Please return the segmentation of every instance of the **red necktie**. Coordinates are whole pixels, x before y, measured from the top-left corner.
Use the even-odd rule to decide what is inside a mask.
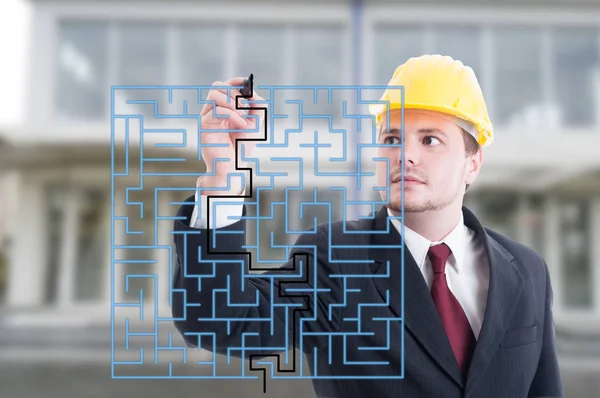
[[[467,374],[471,358],[475,347],[476,341],[474,334],[467,318],[460,304],[449,288],[447,282],[445,272],[446,262],[451,252],[450,248],[445,244],[441,244],[430,247],[428,255],[431,261],[434,275],[431,290],[432,297],[448,337],[451,346],[463,375]]]

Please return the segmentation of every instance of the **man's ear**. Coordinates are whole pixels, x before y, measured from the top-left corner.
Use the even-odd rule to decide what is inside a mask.
[[[483,152],[480,147],[474,154],[467,157],[466,173],[465,184],[471,185],[476,179],[481,169],[483,161]]]

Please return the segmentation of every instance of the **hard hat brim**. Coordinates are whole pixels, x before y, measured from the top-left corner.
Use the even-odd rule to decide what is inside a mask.
[[[476,134],[470,131],[471,134],[474,135],[478,142],[483,148],[491,144],[493,140],[493,129],[491,124],[485,124],[473,122],[474,118],[471,116],[452,108],[444,106],[438,106],[430,104],[409,103],[399,104],[401,103],[391,102],[389,106],[390,111],[404,108],[405,109],[417,109],[433,111],[456,117],[474,124]],[[376,117],[376,124],[379,125],[384,119],[386,117],[388,105],[386,104],[374,104],[370,106],[372,114]]]

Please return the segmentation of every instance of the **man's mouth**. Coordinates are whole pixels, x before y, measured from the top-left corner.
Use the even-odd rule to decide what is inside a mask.
[[[413,177],[409,177],[405,176],[404,181],[406,183],[422,184],[425,183],[421,180],[417,178]],[[403,178],[399,177],[392,180],[393,183],[401,182]]]

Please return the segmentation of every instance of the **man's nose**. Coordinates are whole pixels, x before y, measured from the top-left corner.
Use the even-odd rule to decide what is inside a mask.
[[[418,164],[419,160],[419,150],[418,143],[412,141],[414,140],[405,139],[403,143],[403,147],[400,147],[398,153],[398,163],[402,164],[403,160],[402,158],[404,153],[405,162],[408,164]]]

